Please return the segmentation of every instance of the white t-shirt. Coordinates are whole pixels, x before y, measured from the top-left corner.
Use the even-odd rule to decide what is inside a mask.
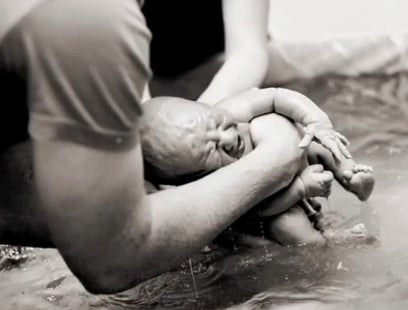
[[[22,18],[36,6],[46,0],[0,0],[0,43],[10,29]]]

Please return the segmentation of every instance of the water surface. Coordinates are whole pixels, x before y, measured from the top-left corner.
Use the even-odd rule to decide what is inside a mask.
[[[249,309],[408,309],[408,188],[408,75],[401,74],[389,77],[378,76],[349,79],[337,77],[327,77],[312,81],[295,83],[288,85],[310,95],[330,114],[338,129],[348,136],[352,142],[351,149],[357,161],[362,161],[375,166],[377,182],[373,197],[366,203],[361,203],[337,186],[329,200],[330,207],[323,201],[325,211],[341,215],[338,226],[349,227],[362,222],[374,238],[367,240],[357,240],[346,243],[331,243],[323,247],[303,247],[287,248],[276,245],[256,250],[231,252],[216,251],[193,258],[193,268],[198,289],[198,299],[194,289],[189,267],[187,263],[174,272],[168,273],[122,294],[102,298],[88,295],[71,274],[55,250],[25,249],[12,253],[15,249],[3,248],[0,281],[1,309],[198,309],[212,309],[216,308]]]

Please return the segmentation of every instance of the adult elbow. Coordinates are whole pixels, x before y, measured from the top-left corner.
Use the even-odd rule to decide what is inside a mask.
[[[112,262],[109,258],[101,261],[94,261],[86,268],[79,266],[73,266],[72,264],[68,264],[71,270],[87,291],[93,294],[114,294],[122,292],[132,288],[152,276],[150,269],[147,273],[144,267],[148,265],[148,262],[134,258],[132,260],[128,260]]]
[[[72,271],[87,291],[93,294],[114,294],[122,292],[132,288],[150,277],[142,271],[142,268],[131,269],[125,268],[123,265],[119,266],[105,266],[107,265],[97,267],[98,264],[94,264],[91,268],[79,270],[76,270],[70,266]],[[134,261],[135,266],[140,265],[141,262]]]
[[[142,282],[142,280],[138,281],[137,279],[134,279],[130,282],[128,278],[123,276],[117,275],[112,275],[108,276],[104,275],[96,275],[91,278],[81,278],[80,280],[82,284],[87,291],[92,294],[98,295],[103,294],[116,294],[127,290]]]

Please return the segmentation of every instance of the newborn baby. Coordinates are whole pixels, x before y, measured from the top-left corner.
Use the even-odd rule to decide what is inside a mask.
[[[215,108],[196,102],[167,97],[153,99],[144,106],[145,114],[141,131],[143,154],[146,166],[146,178],[156,184],[166,184],[179,185],[196,179],[237,160],[252,150],[256,145],[251,136],[251,127],[261,127],[267,135],[270,130],[279,130],[279,122],[276,115],[257,116],[275,112],[283,115],[305,126],[305,137],[299,146],[304,147],[310,144],[307,151],[309,163],[314,164],[307,167],[306,159],[303,168],[288,188],[277,193],[261,207],[254,210],[263,217],[272,216],[264,225],[264,235],[283,243],[321,242],[324,238],[314,228],[308,219],[304,209],[313,214],[318,206],[311,198],[318,196],[329,196],[333,175],[346,190],[354,193],[361,200],[367,200],[373,188],[374,180],[371,167],[355,164],[345,147],[346,139],[332,129],[332,125],[326,114],[322,111],[308,98],[293,90],[274,89],[254,90],[222,102]],[[288,223],[288,218],[294,219],[289,223],[296,223],[295,227]],[[310,143],[313,138],[320,143]]]

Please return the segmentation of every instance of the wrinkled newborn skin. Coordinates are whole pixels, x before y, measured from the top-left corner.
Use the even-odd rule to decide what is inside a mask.
[[[154,183],[162,184],[179,185],[191,181],[231,163],[240,158],[253,147],[246,126],[239,126],[226,111],[200,103],[177,98],[165,97],[158,97],[147,102],[144,106],[144,115],[142,120],[141,133],[142,148],[146,167],[146,179]]]
[[[143,155],[145,162],[145,179],[156,185],[180,185],[191,181],[231,163],[237,160],[254,149],[249,130],[249,124],[236,124],[225,110],[178,98],[156,97],[144,105],[145,112],[141,129],[141,136]],[[291,222],[283,221],[272,226],[281,228],[280,234],[291,236],[290,231],[299,226],[300,235],[290,242],[297,244],[298,239],[309,241],[306,237],[310,237],[310,243],[320,243],[323,239],[321,234],[314,229],[303,210],[299,209],[297,214],[293,214],[289,218]],[[240,231],[258,235],[258,230],[252,228],[259,227],[259,218],[254,219],[255,226],[251,225],[252,217],[244,216],[236,228]],[[259,238],[251,245],[246,241],[239,241],[224,234],[217,238],[218,243],[228,246],[236,241],[241,245],[253,247],[261,244]],[[267,235],[272,238],[274,237],[272,230],[268,229]],[[299,164],[299,168],[304,165]]]

